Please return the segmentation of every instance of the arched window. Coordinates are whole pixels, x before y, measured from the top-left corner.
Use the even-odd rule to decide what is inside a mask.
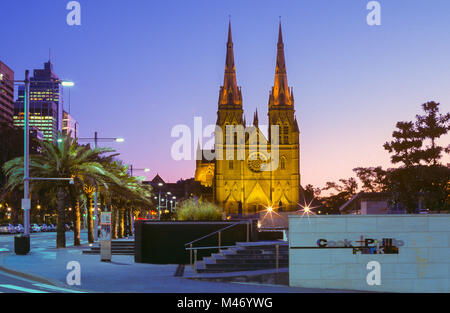
[[[280,166],[281,170],[285,170],[286,168],[286,158],[283,156],[280,161]]]

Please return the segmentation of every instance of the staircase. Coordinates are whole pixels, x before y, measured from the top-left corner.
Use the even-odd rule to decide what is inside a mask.
[[[212,254],[211,257],[206,257],[201,261],[195,262],[194,269],[196,273],[218,273],[233,272],[252,271],[270,269],[275,269],[277,266],[277,245],[278,247],[278,268],[288,268],[289,264],[289,250],[288,243],[284,241],[273,241],[269,242],[255,242],[237,243],[236,246],[226,249],[221,249],[219,253]]]
[[[111,246],[112,254],[115,255],[134,255],[135,251],[135,245],[134,241],[116,240],[118,241],[111,241]],[[100,248],[99,244],[94,244],[96,245],[91,246],[89,250],[83,250],[83,254],[100,254]]]

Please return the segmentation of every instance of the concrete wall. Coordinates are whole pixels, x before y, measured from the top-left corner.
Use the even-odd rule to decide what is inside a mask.
[[[406,292],[449,292],[450,252],[450,215],[446,214],[434,215],[365,215],[315,216],[307,217],[289,216],[290,274],[290,286],[373,291]],[[344,239],[351,240],[352,247],[359,247],[362,235],[364,240],[368,238],[381,240],[385,238],[392,238],[404,244],[399,246],[398,254],[362,254],[357,251],[355,255],[352,248],[319,248],[317,243],[318,239],[325,239],[330,243],[335,242],[342,245]],[[381,285],[368,286],[366,278],[371,271],[366,268],[369,261],[378,261],[381,266]]]

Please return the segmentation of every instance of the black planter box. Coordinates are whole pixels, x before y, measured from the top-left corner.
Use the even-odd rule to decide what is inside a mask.
[[[30,251],[30,237],[28,236],[18,236],[14,237],[14,245],[15,253],[18,255],[25,255],[29,253]]]
[[[173,222],[156,221],[152,222],[144,221],[137,221],[135,225],[135,263],[141,263],[164,264],[190,264],[190,255],[189,251],[185,249],[185,244],[231,225],[237,221],[196,222],[181,222],[177,221]],[[238,242],[247,242],[247,224],[243,223],[221,232],[221,246],[229,246],[234,245]],[[218,233],[196,243],[193,247],[203,247],[218,246]],[[257,233],[256,220],[250,221],[249,228],[249,237],[250,241],[257,241]],[[202,258],[218,251],[217,249],[209,249],[207,250],[198,250],[197,258],[198,260]]]

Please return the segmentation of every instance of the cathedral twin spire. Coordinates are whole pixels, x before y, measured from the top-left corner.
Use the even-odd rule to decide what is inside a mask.
[[[234,56],[232,36],[231,27],[231,22],[229,22],[226,61],[225,68],[224,83],[221,88],[219,100],[219,105],[235,105],[242,106],[242,98],[241,89],[237,85]]]
[[[280,21],[279,29],[279,33],[277,47],[277,56],[275,74],[275,81],[270,94],[269,101],[269,106],[278,105],[286,106],[294,104],[292,92],[288,87],[286,67],[281,23]],[[242,96],[241,89],[237,85],[232,36],[231,25],[231,21],[229,23],[226,60],[225,68],[224,83],[220,90],[219,105],[227,105],[242,106]]]
[[[277,46],[277,55],[274,86],[273,86],[269,100],[269,105],[293,105],[293,100],[292,93],[288,87],[286,65],[285,61],[284,46],[282,32],[281,22],[280,21],[279,30],[279,34]]]

